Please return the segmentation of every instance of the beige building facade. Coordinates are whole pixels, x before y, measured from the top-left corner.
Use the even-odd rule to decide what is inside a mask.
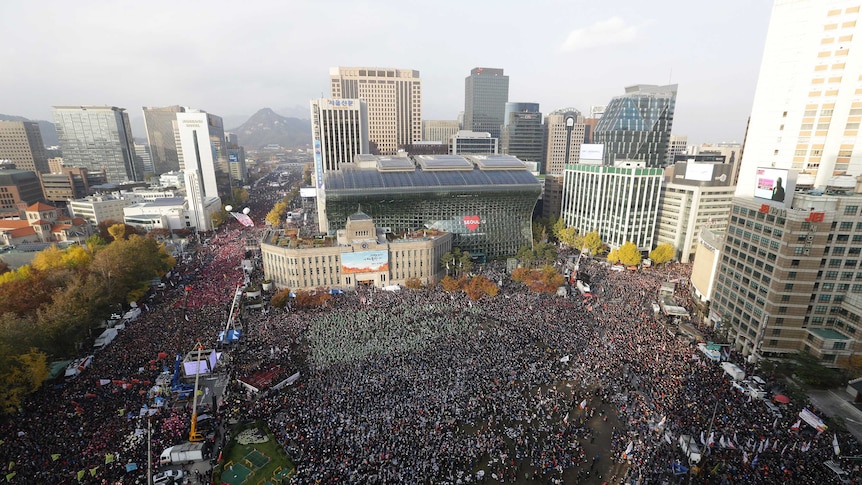
[[[332,98],[362,99],[367,103],[368,113],[368,133],[369,141],[375,144],[380,154],[393,156],[399,148],[422,140],[421,91],[421,79],[417,70],[388,68],[362,67],[332,67],[330,73]]]
[[[261,243],[261,251],[265,277],[273,282],[277,288],[303,289],[330,288],[349,290],[361,286],[381,287],[405,284],[408,279],[415,278],[423,284],[434,284],[446,274],[440,263],[442,256],[452,249],[452,233],[431,230],[421,231],[389,238],[382,229],[376,227],[373,220],[366,214],[360,212],[349,216],[345,228],[338,231],[335,239],[303,240],[285,231],[275,230],[266,233]]]
[[[43,173],[49,172],[48,157],[44,145],[38,123],[30,121],[0,121],[0,160],[9,160],[14,163],[17,169]]]

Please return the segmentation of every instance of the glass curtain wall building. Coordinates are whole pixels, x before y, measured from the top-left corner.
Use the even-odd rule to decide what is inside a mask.
[[[110,183],[118,183],[143,180],[144,173],[142,161],[135,155],[134,144],[127,111],[123,108],[104,106],[54,106],[53,116],[62,150],[65,167],[82,167],[92,172],[100,172],[104,170]]]
[[[504,69],[478,67],[471,70],[470,76],[465,79],[465,111],[463,129],[478,132],[489,132],[493,138],[499,138],[504,120],[505,105],[508,101],[509,77],[504,75]]]
[[[501,136],[502,153],[514,156],[524,161],[538,162],[544,174],[543,159],[543,145],[544,137],[541,112],[538,103],[519,103],[511,102],[505,104],[505,115],[503,128]]]
[[[425,155],[411,157],[380,157],[365,155],[357,158],[357,164],[342,164],[341,170],[325,174],[326,211],[330,233],[344,228],[348,217],[360,208],[388,232],[401,232],[428,229],[437,229],[454,234],[453,244],[481,259],[492,259],[514,255],[520,247],[532,243],[531,215],[541,192],[541,183],[527,169],[523,162],[513,157],[502,155],[475,156]]]
[[[593,142],[597,144],[604,144],[604,165],[614,165],[616,160],[636,160],[645,162],[648,167],[662,167],[666,165],[675,106],[677,84],[664,86],[646,85],[638,85],[627,87],[624,95],[613,98],[596,126]]]
[[[166,107],[142,107],[147,137],[154,174],[160,174],[180,170],[178,148],[175,135],[177,114],[185,112],[185,108],[181,106],[170,106]]]

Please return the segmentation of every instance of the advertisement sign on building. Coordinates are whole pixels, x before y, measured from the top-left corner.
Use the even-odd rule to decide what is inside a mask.
[[[380,272],[389,271],[388,251],[384,250],[378,251],[370,251],[347,253],[341,253],[342,273],[345,274]]]
[[[755,181],[754,196],[761,199],[770,200],[780,204],[785,204],[792,200],[793,191],[795,190],[795,177],[791,178],[795,174],[786,169],[768,168],[757,168]]]
[[[314,140],[314,154],[316,177],[316,188],[323,188],[323,168],[322,164],[321,143],[319,140]]]
[[[582,144],[580,147],[580,154],[579,159],[581,164],[599,164],[603,161],[604,144]]]
[[[714,164],[710,163],[699,163],[690,161],[686,164],[685,177],[686,180],[704,181],[707,182],[712,180]]]

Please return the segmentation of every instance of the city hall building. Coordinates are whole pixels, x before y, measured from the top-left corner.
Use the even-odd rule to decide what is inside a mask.
[[[417,279],[422,284],[434,284],[445,276],[445,271],[440,262],[443,255],[452,250],[452,235],[441,231],[425,230],[400,234],[384,233],[366,213],[358,212],[348,216],[344,229],[337,231],[337,237],[315,238],[299,238],[294,230],[271,230],[264,235],[261,244],[261,251],[265,277],[281,289],[287,288],[294,289],[334,288],[349,290],[361,286],[382,287],[401,284],[412,278]]]
[[[419,155],[411,157],[389,157],[370,155],[357,155],[352,163],[342,163],[340,170],[325,173],[323,195],[329,232],[344,228],[348,217],[359,209],[373,218],[376,224],[387,233],[402,233],[431,229],[453,234],[452,245],[468,251],[480,260],[500,258],[516,254],[520,247],[532,244],[531,215],[543,188],[521,160],[507,155]]]

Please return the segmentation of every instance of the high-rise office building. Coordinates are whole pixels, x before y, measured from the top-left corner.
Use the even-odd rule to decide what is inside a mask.
[[[659,207],[657,228],[655,236],[656,244],[669,243],[676,249],[679,262],[691,262],[698,244],[698,236],[703,228],[722,230],[726,228],[729,217],[728,208],[731,202],[735,188],[731,183],[734,166],[725,163],[719,162],[697,162],[693,160],[680,161],[665,169],[665,180],[662,186]]]
[[[509,77],[505,75],[503,69],[477,67],[472,69],[470,75],[465,78],[465,102],[464,129],[476,132],[489,132],[493,138],[499,138],[504,120],[505,106],[508,101],[509,83]]]
[[[318,223],[321,231],[326,233],[328,220],[326,214],[324,174],[333,171],[338,171],[343,163],[353,163],[356,155],[369,153],[369,116],[367,103],[360,99],[327,99],[323,98],[310,101],[315,174],[313,183],[317,190]]]
[[[219,184],[218,179],[228,178],[223,125],[220,117],[198,110],[188,110],[176,114],[177,136],[181,169],[184,174],[189,215],[189,224],[200,231],[212,230],[212,221],[210,217],[216,204],[220,205],[220,193],[229,193],[230,185]],[[219,170],[220,160],[224,160],[225,170]]]
[[[368,67],[330,67],[331,97],[339,99],[361,99],[367,103],[368,115],[368,134],[371,150],[388,155],[395,154],[398,149],[422,140],[421,111],[421,82],[418,70]]]
[[[312,129],[312,140],[315,152],[315,167],[321,177],[323,173],[339,169],[342,163],[352,163],[356,154],[369,154],[369,116],[367,103],[360,99],[340,99],[323,98],[310,101]]]
[[[625,95],[615,97],[611,100],[596,126],[592,142],[604,145],[605,164],[612,165],[618,160],[640,160],[645,162],[647,167],[662,167],[666,165],[672,127],[677,89],[677,85],[658,86],[654,85],[636,85],[625,88]]]
[[[460,123],[456,120],[423,120],[422,123],[423,137],[423,141],[427,141],[440,142],[445,144],[448,143],[450,136],[458,132],[460,128]]]
[[[186,173],[200,171],[204,197],[219,197],[219,186],[217,181],[220,162],[224,155],[225,142],[222,121],[220,117],[198,110],[186,110],[188,111],[176,114],[178,149],[180,164],[180,170]]]
[[[0,121],[0,159],[12,161],[19,170],[28,170],[40,173],[46,173],[50,172],[47,153],[42,139],[40,130],[37,122],[29,121]]]
[[[862,268],[859,264],[862,239],[858,176],[862,171],[862,144],[858,143],[858,129],[862,119],[862,76],[860,2],[847,0],[776,0],[771,16],[735,194],[715,276],[709,316],[737,349],[754,360],[763,357],[784,357],[802,351],[816,356],[829,366],[846,366],[851,355],[859,350],[862,313]],[[794,193],[793,180],[800,186],[815,190]]]
[[[862,48],[862,36],[858,27],[860,2],[847,0],[799,1],[777,0],[773,9],[744,148],[743,160],[738,185],[738,194],[750,194],[754,191],[755,173],[758,166],[794,169],[805,175],[814,176],[813,186],[822,189],[834,175],[862,173],[862,144],[857,143],[862,114],[862,78],[862,58],[855,54]]]
[[[669,142],[667,158],[665,166],[669,166],[673,165],[676,156],[686,152],[688,140],[687,136],[683,135],[671,135]]]
[[[149,145],[145,144],[141,144],[135,143],[134,147],[136,155],[140,158],[145,173],[150,174],[154,173],[153,169],[153,165]]]
[[[109,182],[114,183],[143,180],[144,171],[141,160],[135,155],[133,138],[127,112],[122,108],[107,106],[55,106],[53,113],[54,120],[57,130],[65,166],[86,168],[91,172],[105,171]]]
[[[184,112],[185,108],[181,106],[169,106],[167,107],[143,107],[143,113],[148,144],[150,148],[150,155],[152,159],[153,173],[158,174],[179,170],[179,158],[175,135],[176,123],[176,114]]]
[[[539,103],[520,103],[510,102],[505,104],[505,114],[501,141],[502,153],[514,156],[523,161],[538,162],[541,167],[543,161],[544,145],[544,135],[542,121],[542,114],[539,109]],[[539,172],[545,172],[541,168]]]
[[[545,141],[543,172],[549,174],[562,175],[566,164],[579,163],[579,155],[581,146],[584,142],[586,128],[583,115],[577,110],[573,108],[566,108],[552,112],[545,118],[544,125],[544,143]]]
[[[623,162],[613,166],[602,165],[568,164],[565,168],[561,217],[567,226],[574,226],[582,235],[596,230],[603,241],[612,248],[618,248],[626,242],[632,242],[642,251],[648,251],[654,248],[654,236],[659,204],[659,197],[663,179],[663,170],[659,168],[650,168],[642,161]]]

